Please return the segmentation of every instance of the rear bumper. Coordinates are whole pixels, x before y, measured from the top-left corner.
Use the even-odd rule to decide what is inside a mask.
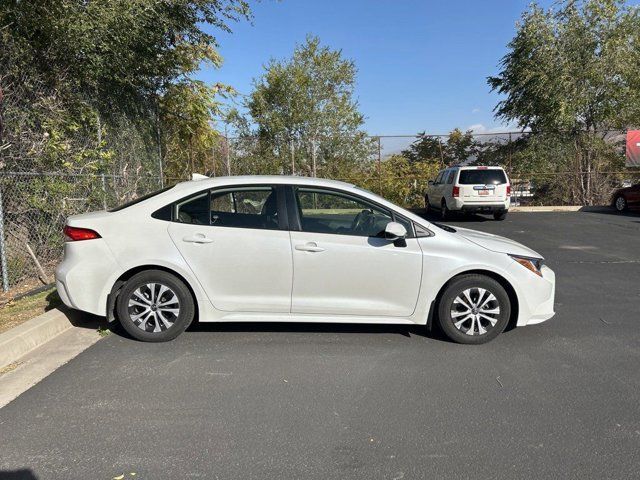
[[[470,204],[464,204],[460,209],[461,211],[466,212],[485,212],[489,213],[506,211],[509,208],[503,203],[499,204],[482,204],[478,205],[474,204],[468,205]]]
[[[448,201],[447,207],[451,210],[455,210],[465,212],[483,212],[490,213],[509,210],[510,204],[510,197],[505,200],[497,201],[486,200],[468,197],[457,198],[453,198]]]
[[[90,240],[65,243],[63,260],[57,267],[55,273],[56,286],[62,301],[68,307],[98,315],[104,316],[106,312],[105,290],[109,285],[110,279],[121,270],[103,239]]]

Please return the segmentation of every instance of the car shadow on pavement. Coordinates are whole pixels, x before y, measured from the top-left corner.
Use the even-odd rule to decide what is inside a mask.
[[[379,334],[397,334],[408,338],[415,336],[451,343],[437,328],[428,329],[425,325],[368,324],[313,323],[265,322],[193,322],[186,331],[191,332],[244,332],[253,333],[260,332],[271,333],[275,332],[290,333],[312,333]]]
[[[6,471],[0,471],[0,480],[37,480],[37,478],[31,469],[21,469],[20,470]]]
[[[92,330],[105,329],[113,329],[107,321],[105,317],[96,316],[89,313],[69,308],[63,305],[60,305],[55,307],[63,312],[71,324],[75,327]]]

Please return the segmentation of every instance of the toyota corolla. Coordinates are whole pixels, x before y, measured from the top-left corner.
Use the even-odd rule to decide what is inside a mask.
[[[554,316],[555,275],[538,253],[510,239],[430,222],[374,194],[347,183],[313,178],[274,176],[208,178],[184,182],[111,210],[71,216],[65,227],[64,259],[56,270],[57,290],[68,307],[118,320],[129,334],[139,340],[157,342],[174,339],[195,320],[202,322],[304,322],[437,325],[455,343],[479,344],[493,339],[510,324],[521,326],[542,322]]]

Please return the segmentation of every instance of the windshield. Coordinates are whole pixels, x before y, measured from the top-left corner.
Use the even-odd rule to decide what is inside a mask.
[[[461,170],[460,173],[458,183],[461,184],[472,184],[493,185],[497,185],[506,183],[506,176],[503,170],[495,169],[488,169],[484,170]]]

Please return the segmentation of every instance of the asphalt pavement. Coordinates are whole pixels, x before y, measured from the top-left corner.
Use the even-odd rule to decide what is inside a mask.
[[[557,315],[547,323],[508,331],[486,346],[458,346],[419,327],[267,324],[196,325],[170,344],[145,344],[111,333],[0,410],[0,479],[110,479],[122,475],[128,479],[398,479],[638,478],[640,470],[640,216],[578,212],[574,213],[511,213],[503,223],[479,216],[455,219],[449,223],[512,237],[542,253],[557,275]]]

